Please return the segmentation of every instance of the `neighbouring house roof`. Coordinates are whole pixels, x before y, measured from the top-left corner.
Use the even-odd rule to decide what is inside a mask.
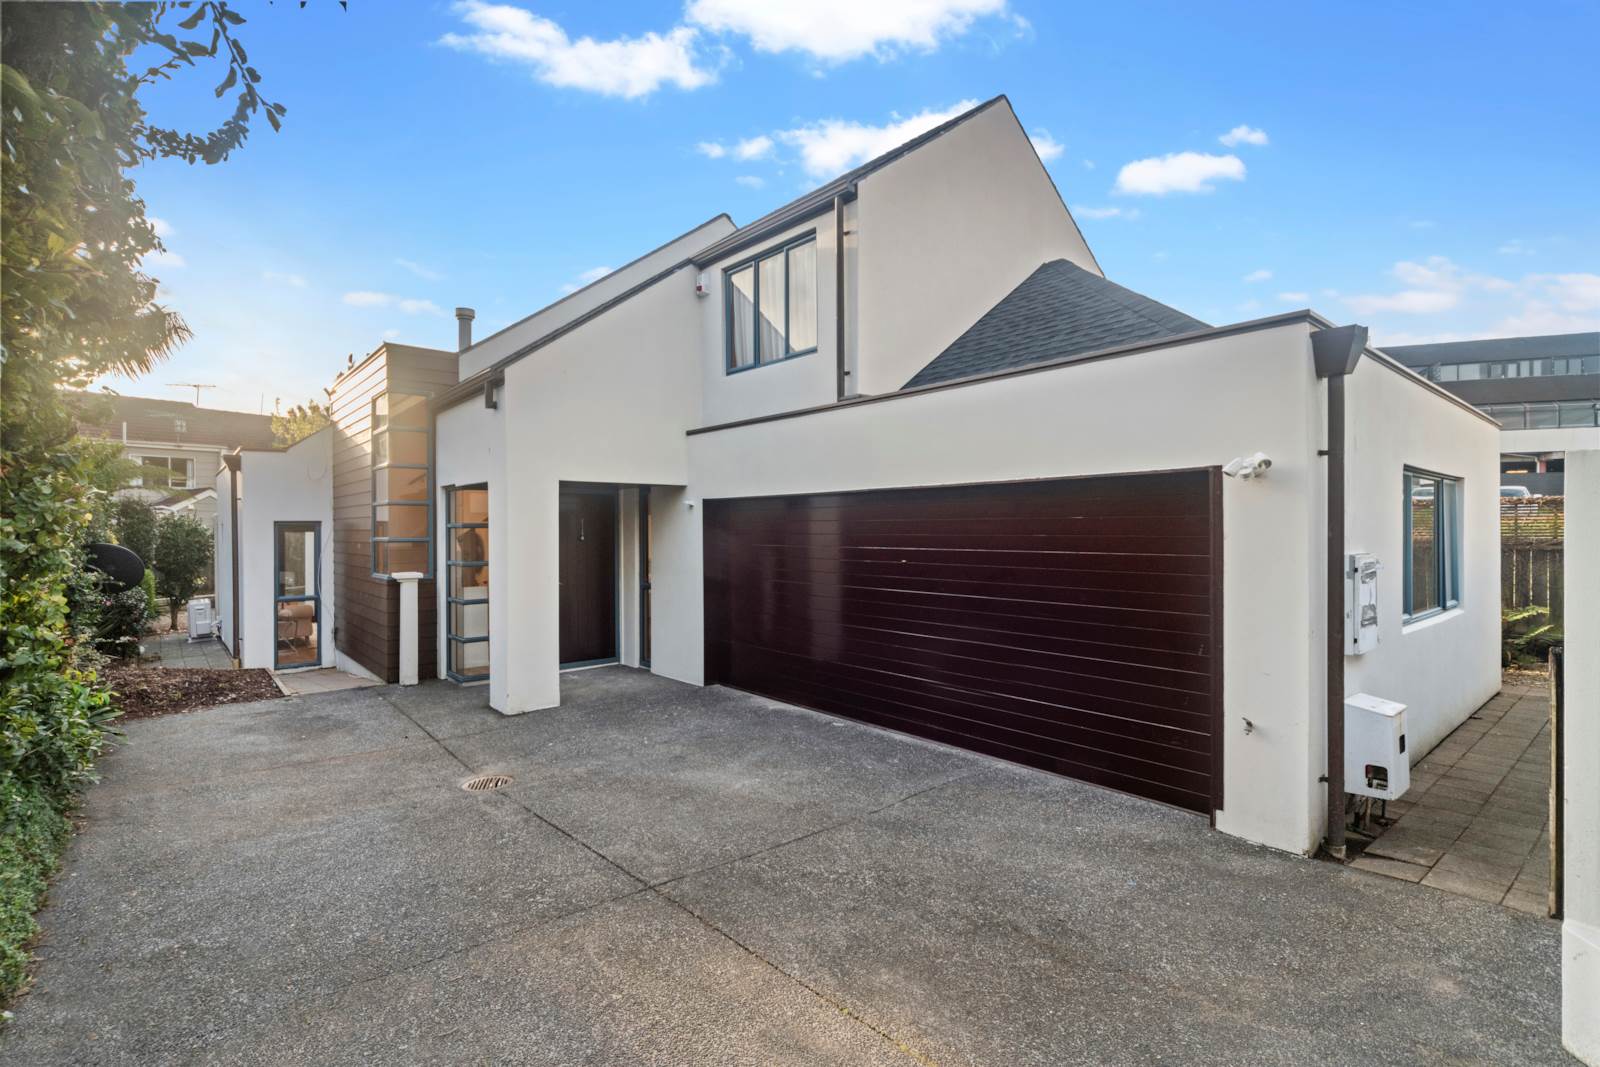
[[[179,490],[160,500],[154,502],[153,506],[160,508],[177,509],[195,502],[208,496],[215,497],[216,493],[213,487],[203,487]]]
[[[745,246],[815,215],[831,205],[835,197],[869,175],[934,140],[1006,99],[1003,94],[990,99],[956,116],[746,225],[699,252],[693,259],[697,267],[714,262]]]
[[[1108,280],[1061,258],[1043,264],[910,380],[905,389],[1063,359],[1115,347],[1210,329],[1210,325]]]
[[[1487,339],[1399,346],[1380,346],[1382,351],[1408,367],[1425,367],[1441,364],[1600,355],[1600,332],[1579,333]]]
[[[74,396],[80,433],[91,436],[176,446],[193,445],[216,447],[272,447],[273,439],[270,416],[199,407],[192,403],[131,396],[81,393]]]

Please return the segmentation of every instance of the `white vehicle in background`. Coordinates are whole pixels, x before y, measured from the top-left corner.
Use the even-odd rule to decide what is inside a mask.
[[[1535,496],[1526,486],[1502,485],[1499,490],[1499,494],[1502,499],[1529,499]]]

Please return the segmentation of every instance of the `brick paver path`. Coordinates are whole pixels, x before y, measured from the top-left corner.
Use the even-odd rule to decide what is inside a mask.
[[[1549,879],[1549,830],[1550,740],[1548,686],[1536,676],[1525,675],[1507,679],[1507,686],[1412,768],[1411,787],[1403,800],[1389,803],[1389,815],[1397,818],[1351,866],[1541,915],[1546,914]]]
[[[184,631],[176,631],[145,638],[141,646],[145,656],[157,656],[162,667],[188,668],[232,669],[233,665],[231,659],[219,640],[211,638],[191,642]]]

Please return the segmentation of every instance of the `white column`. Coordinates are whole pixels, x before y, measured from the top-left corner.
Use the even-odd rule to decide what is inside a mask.
[[[419,677],[418,628],[418,581],[424,576],[419,572],[399,572],[391,576],[399,583],[400,595],[399,628],[399,685],[410,686],[418,684]]]
[[[1565,466],[1565,527],[1564,589],[1565,619],[1563,857],[1562,1034],[1564,1046],[1587,1065],[1600,1067],[1600,450],[1567,452]]]

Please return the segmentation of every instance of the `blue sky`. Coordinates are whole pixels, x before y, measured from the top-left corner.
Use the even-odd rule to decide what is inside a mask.
[[[1600,8],[1593,4],[1065,4],[1014,0],[813,0],[788,6],[726,0],[655,4],[382,2],[314,3],[239,4],[250,21],[240,31],[269,96],[289,108],[281,134],[262,126],[228,163],[210,168],[163,160],[136,173],[138,189],[167,235],[168,254],[148,266],[196,338],[152,376],[104,383],[135,395],[193,398],[168,382],[214,382],[203,403],[254,412],[320,395],[338,369],[386,339],[453,348],[455,305],[475,306],[480,337],[722,211],[745,223],[966,102],[1007,93],[1109,277],[1215,324],[1311,305],[1335,320],[1367,322],[1377,343],[1600,329],[1600,105],[1593,72]],[[209,127],[225,114],[210,71],[161,86],[148,99],[156,121]]]

